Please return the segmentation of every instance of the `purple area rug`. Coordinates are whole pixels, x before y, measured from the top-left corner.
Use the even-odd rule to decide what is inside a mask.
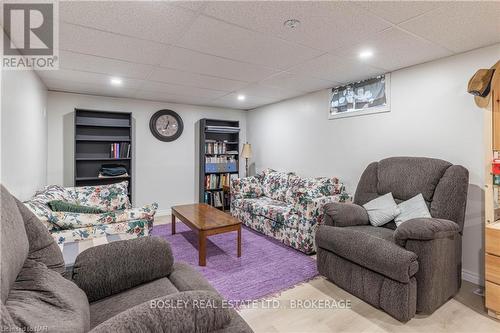
[[[273,239],[246,228],[242,228],[242,256],[237,258],[237,233],[233,232],[211,236],[207,240],[207,265],[203,267],[198,266],[197,235],[179,221],[176,225],[176,234],[171,236],[171,225],[154,225],[153,235],[162,237],[170,242],[175,260],[187,262],[198,269],[227,300],[236,301],[256,300],[282,291],[290,288],[297,284],[311,279],[317,275],[316,260]]]

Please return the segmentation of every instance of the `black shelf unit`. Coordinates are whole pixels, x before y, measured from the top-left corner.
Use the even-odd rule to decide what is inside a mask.
[[[221,177],[227,174],[229,179],[232,177],[239,177],[239,152],[240,148],[239,129],[239,121],[224,120],[216,119],[201,119],[199,122],[199,128],[200,132],[199,139],[199,202],[211,204],[213,206],[224,211],[229,211],[229,193],[223,191],[223,187],[209,188],[206,187],[206,177],[212,175]],[[234,162],[226,163],[206,163],[206,158],[215,158],[213,157],[228,158],[234,159]],[[213,149],[213,143],[217,143],[219,148],[224,147],[225,151],[215,152],[209,152],[207,148],[211,144]],[[210,200],[216,193],[221,193],[216,195],[222,196],[222,206],[218,206],[214,204],[214,199]]]
[[[132,127],[132,114],[129,112],[118,112],[94,110],[82,109],[75,109],[74,118],[74,186],[89,186],[117,183],[125,180],[129,181],[128,190],[128,195],[132,202],[132,166],[133,162]],[[128,171],[128,177],[98,178],[99,170],[103,164],[110,164],[113,163],[124,165]],[[114,143],[125,143],[130,144],[130,153],[129,157],[125,156],[118,158],[111,157],[111,145]]]

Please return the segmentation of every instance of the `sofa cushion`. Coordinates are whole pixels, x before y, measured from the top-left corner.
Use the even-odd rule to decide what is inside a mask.
[[[338,178],[334,177],[328,177],[306,178],[300,177],[296,175],[291,175],[289,179],[289,185],[288,189],[286,193],[286,201],[291,204],[295,204],[297,202],[297,198],[298,194],[302,194],[307,192],[309,196],[313,197],[330,196],[342,193],[344,189],[344,185],[340,182]]]
[[[230,322],[231,318],[231,313],[229,308],[225,307],[223,299],[217,294],[213,292],[197,290],[198,291],[187,291],[162,297],[151,301],[145,302],[120,313],[94,328],[91,332],[94,333],[125,332],[161,332],[166,333],[189,332],[211,332],[222,328]]]
[[[358,232],[362,232],[371,236],[382,239],[391,242],[395,241],[394,240],[394,231],[390,229],[386,228],[382,228],[369,225],[360,225],[356,226],[353,226],[343,227],[349,230],[353,230]]]
[[[317,246],[334,253],[343,258],[374,271],[399,282],[408,283],[418,270],[418,266],[417,255],[399,246],[392,242],[378,236],[382,234],[372,235],[368,230],[373,230],[369,226],[349,227],[336,227],[320,225],[316,233],[316,240]],[[380,228],[384,234],[391,231],[390,229]],[[360,228],[370,228],[365,231]]]
[[[286,199],[286,193],[288,189],[289,185],[289,177],[294,173],[288,173],[275,171],[271,169],[266,169],[263,173],[262,183],[264,195],[272,199],[282,201],[284,202]]]
[[[179,291],[168,278],[161,278],[138,286],[108,297],[90,304],[90,327],[92,328],[114,316],[130,308],[153,299],[179,292]]]
[[[70,188],[66,189],[75,197],[78,204],[88,206],[98,207],[107,211],[111,211],[127,209],[131,207],[128,195],[128,181],[124,181],[122,182],[108,185],[90,186],[86,186]]]
[[[15,323],[25,331],[36,331],[40,327],[47,327],[46,332],[85,332],[89,330],[90,322],[88,301],[85,293],[74,284],[55,271],[48,269],[44,264],[28,259],[20,273],[10,293],[6,303],[6,307]]]
[[[274,200],[267,197],[261,197],[257,198],[238,199],[234,201],[233,207],[249,212],[255,215],[263,216],[270,219],[275,220],[281,220],[285,219],[286,215],[290,213],[292,207],[286,203],[282,201]]]
[[[2,184],[0,186],[1,204],[0,215],[1,221],[0,234],[1,232],[0,240],[1,252],[0,250],[1,261],[0,278],[1,289],[0,291],[2,303],[5,303],[11,289],[28,255],[29,245],[22,216],[18,209],[15,199]]]
[[[378,163],[378,169],[377,173],[378,183],[377,187],[378,193],[385,193],[392,192],[394,198],[405,201],[422,192],[424,199],[428,202],[432,201],[433,195],[437,185],[451,164],[443,160],[429,158],[403,157],[393,157],[382,160]]]

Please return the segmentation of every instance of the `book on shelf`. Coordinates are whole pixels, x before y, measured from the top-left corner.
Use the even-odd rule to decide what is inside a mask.
[[[231,176],[238,176],[235,174],[226,173],[224,174],[214,174],[206,175],[205,178],[205,190],[222,189],[224,185],[225,186],[229,186],[232,179],[234,179],[235,178]]]
[[[211,157],[205,157],[205,163],[236,163],[236,159],[232,156],[215,156]]]
[[[131,147],[130,143],[124,142],[126,143],[112,143],[110,149],[110,158],[118,159],[121,158],[130,158],[131,148]]]
[[[208,154],[225,154],[227,150],[227,143],[225,142],[218,142],[216,141],[212,142],[208,142],[208,139],[207,142],[205,144],[205,153]]]
[[[208,204],[218,208],[220,207],[227,206],[228,201],[225,197],[223,192],[205,192],[204,198],[204,202]]]

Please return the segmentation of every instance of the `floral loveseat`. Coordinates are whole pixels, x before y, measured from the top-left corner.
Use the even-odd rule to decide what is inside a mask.
[[[279,240],[283,243],[307,254],[315,252],[315,233],[317,226],[323,218],[323,205],[330,202],[344,202],[350,199],[349,195],[345,192],[343,184],[335,177],[329,178],[325,177],[317,178],[302,178],[293,173],[278,172],[268,168],[260,174],[251,177],[235,179],[231,183],[231,213],[248,227]]]
[[[111,235],[128,234],[132,238],[149,235],[158,204],[154,203],[140,208],[132,208],[127,193],[128,181],[107,185],[75,187],[63,187],[56,185],[50,185],[35,193],[32,199],[24,203],[32,211],[33,211],[46,227],[59,245],[68,242],[72,242]],[[53,200],[61,200],[76,204],[100,208],[105,213],[91,214],[52,211],[47,203]]]

